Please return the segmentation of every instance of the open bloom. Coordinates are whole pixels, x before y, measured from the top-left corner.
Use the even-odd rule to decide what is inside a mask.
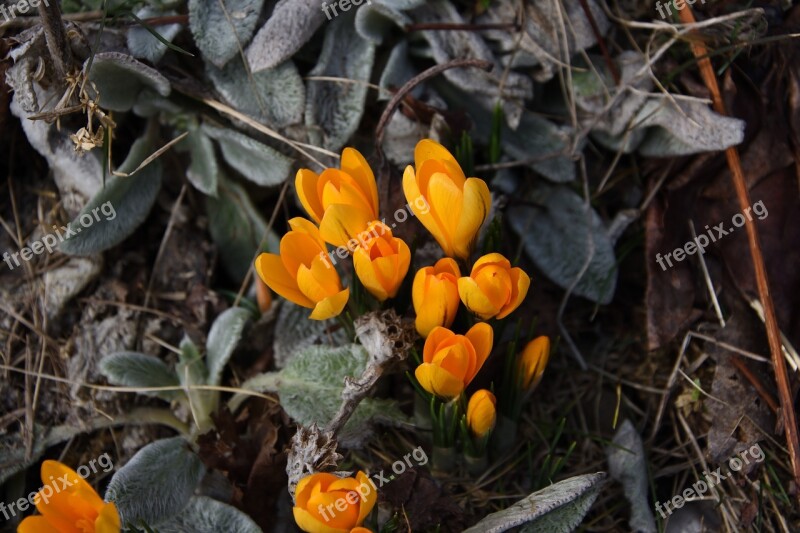
[[[310,319],[324,320],[338,315],[343,309],[349,297],[349,289],[343,289],[338,273],[330,263],[324,241],[320,237],[319,230],[308,220],[298,217],[288,221],[291,229],[280,241],[280,255],[265,253],[259,255],[255,263],[256,270],[259,276],[274,292],[299,305],[313,309]]]
[[[17,529],[18,533],[119,533],[121,528],[119,514],[113,501],[106,503],[85,480],[69,467],[57,461],[45,460],[41,468],[41,478],[44,485],[34,498],[35,503],[40,515],[25,518]]]
[[[441,258],[435,265],[422,268],[415,275],[412,288],[412,296],[416,317],[415,323],[418,333],[423,337],[427,337],[431,330],[437,326],[450,327],[454,321],[460,302],[457,283],[460,276],[460,271],[456,261],[450,258]]]
[[[377,187],[373,173],[367,162],[360,152],[352,148],[345,148],[342,153],[341,162],[341,169],[327,168],[319,175],[308,169],[300,169],[296,176],[295,185],[299,200],[312,219],[319,225],[322,238],[327,242],[336,246],[345,246],[367,227],[368,223],[378,218],[378,198]]]
[[[490,253],[477,260],[473,267],[470,277],[463,277],[458,280],[458,287],[460,298],[469,310],[485,321],[493,317],[500,319],[505,317],[516,309],[524,299],[530,286],[530,278],[523,270],[517,267],[512,268],[510,262],[502,255],[498,253]]]
[[[467,425],[471,432],[476,437],[481,438],[488,434],[494,427],[496,419],[496,398],[491,392],[485,389],[482,389],[475,392],[470,399],[468,403],[466,417]]]
[[[477,323],[464,335],[458,335],[443,327],[435,327],[427,337],[423,350],[423,363],[419,365],[415,371],[415,375],[421,386],[430,393],[444,398],[453,398],[459,395],[476,375],[490,354],[493,343],[493,330],[487,323]]]
[[[311,533],[370,533],[368,529],[360,527],[377,501],[377,489],[365,473],[359,471],[355,478],[340,478],[330,473],[317,473],[301,478],[296,489],[296,502],[293,512],[296,523],[303,531]]]
[[[535,388],[541,380],[544,371],[549,359],[550,351],[550,339],[546,336],[540,336],[528,343],[525,347],[521,355],[519,362],[519,369],[522,379],[524,389]]]
[[[465,259],[469,256],[480,228],[487,217],[491,206],[491,197],[488,187],[484,181],[478,178],[467,178],[457,161],[447,149],[430,139],[422,139],[415,148],[415,167],[407,166],[403,179],[403,187],[406,198],[421,223],[435,238],[447,256]],[[419,208],[421,196],[428,207],[426,212]]]
[[[359,279],[368,291],[380,301],[395,296],[407,273],[410,265],[411,257],[409,248],[403,240],[392,236],[391,230],[384,224],[378,221],[373,221],[367,228],[365,234],[364,245],[356,249],[353,254],[354,268]]]

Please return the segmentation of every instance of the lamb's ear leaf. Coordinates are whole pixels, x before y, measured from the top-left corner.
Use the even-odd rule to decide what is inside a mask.
[[[240,340],[246,323],[252,316],[251,312],[241,307],[234,307],[225,311],[217,317],[211,327],[206,345],[206,366],[208,370],[207,385],[219,385],[223,370]]]
[[[363,38],[353,28],[352,16],[342,15],[328,25],[319,61],[309,75],[314,76],[324,76],[344,78],[357,81],[354,83],[333,83],[325,81],[309,81],[306,105],[306,124],[312,137],[317,136],[312,142],[333,151],[339,151],[357,129],[364,112],[364,106],[368,88],[365,83],[370,79],[375,53],[375,44]]]
[[[102,108],[117,111],[128,111],[135,105],[140,94],[145,88],[150,88],[166,98],[171,92],[171,86],[169,80],[152,67],[148,66],[129,55],[118,52],[102,52],[95,55],[90,65],[89,78],[96,88],[99,95],[99,102]],[[89,67],[88,59],[84,68]]]
[[[130,461],[114,474],[108,486],[104,500],[114,502],[118,510],[122,524],[137,524],[142,522],[154,525],[179,513],[187,504],[205,473],[205,468],[199,457],[191,450],[188,442],[183,437],[175,437],[156,441],[142,448]]]
[[[308,42],[325,20],[325,16],[320,8],[320,0],[283,0],[276,5],[271,16],[258,32],[246,52],[246,56],[253,73],[271,69],[291,58],[304,44]]]
[[[220,68],[237,55],[240,46],[244,48],[252,36],[263,6],[264,0],[226,0],[222,2],[215,0],[189,0],[188,7],[190,28],[196,43],[204,58]]]
[[[156,159],[133,175],[125,177],[115,176],[109,179],[106,184],[87,204],[68,226],[75,233],[60,244],[59,250],[65,254],[85,256],[105,251],[122,242],[134,232],[145,220],[154,204],[162,183],[162,163]],[[118,170],[123,173],[130,173],[152,153],[152,145],[146,138],[140,138],[134,142],[125,161]]]
[[[175,372],[160,359],[150,355],[134,352],[118,352],[106,356],[99,362],[99,370],[111,384],[120,386],[150,388],[148,387],[179,387],[180,383]],[[173,391],[142,392],[142,394],[159,397],[167,401],[171,401],[182,396],[182,391],[177,390]]]
[[[262,533],[262,531],[250,517],[234,507],[205,496],[193,496],[180,514],[164,522],[158,523],[158,533],[183,533],[189,531],[199,533],[232,532],[241,533]]]
[[[464,533],[499,533],[518,526],[524,526],[521,531],[528,533],[570,533],[575,530],[591,507],[605,483],[606,475],[603,471],[593,474],[587,474],[566,479],[533,493],[504,510],[489,515],[472,527],[464,531]]]
[[[205,124],[202,129],[204,133],[216,140],[220,145],[223,156],[226,162],[244,177],[256,184],[263,186],[275,186],[281,184],[290,173],[293,160],[273,148],[231,129],[215,127]]]

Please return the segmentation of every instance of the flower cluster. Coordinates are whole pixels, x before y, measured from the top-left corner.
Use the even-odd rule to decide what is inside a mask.
[[[494,348],[495,334],[492,324],[509,316],[524,301],[530,286],[530,277],[498,252],[473,258],[480,231],[490,214],[491,196],[487,183],[477,177],[467,177],[453,155],[439,143],[425,138],[415,148],[414,163],[405,169],[402,184],[408,208],[442,248],[443,256],[432,265],[421,265],[413,276],[411,295],[416,330],[425,341],[413,381],[429,406],[434,438],[434,452],[460,444],[468,457],[485,459],[486,446],[498,418],[499,397],[484,388],[466,398],[464,392],[481,370]],[[413,260],[410,245],[394,235],[381,219],[375,175],[360,152],[348,147],[342,152],[340,168],[327,168],[320,175],[305,168],[297,172],[295,183],[298,199],[310,218],[294,218],[289,221],[290,230],[281,238],[279,254],[262,253],[254,265],[261,280],[277,294],[311,310],[310,319],[325,320],[346,313],[347,320],[363,311],[361,294],[366,290],[373,298],[371,305],[402,306],[400,292]],[[297,488],[294,516],[301,529],[315,533],[365,531],[362,524],[375,502],[374,495],[361,492],[363,473],[354,478],[339,478],[326,472],[303,477]],[[532,387],[540,378],[546,359],[523,355],[515,368],[516,387]],[[357,282],[343,284],[339,271],[331,265],[327,245],[338,247],[337,255],[344,259],[349,252]],[[396,311],[405,315],[406,307]]]

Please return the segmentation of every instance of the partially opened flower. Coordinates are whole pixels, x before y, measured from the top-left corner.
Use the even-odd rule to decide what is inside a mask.
[[[479,258],[475,263],[469,277],[463,277],[458,280],[458,287],[460,298],[467,308],[482,319],[487,320],[494,317],[501,319],[505,317],[516,309],[524,299],[530,286],[530,278],[523,270],[517,267],[512,268],[510,262],[502,255],[498,253],[492,253]]]
[[[321,238],[318,229],[309,221],[300,217],[289,220],[291,229],[280,241],[280,255],[265,253],[260,254],[254,263],[259,276],[274,292],[299,305],[313,309],[310,319],[323,320],[339,315],[349,299],[349,290],[343,288],[338,273],[330,262],[324,242]]]
[[[423,350],[423,363],[419,365],[415,371],[415,375],[421,386],[427,391],[437,396],[450,399],[459,395],[474,378],[490,354],[493,343],[493,330],[487,323],[477,323],[464,335],[458,335],[443,327],[435,327],[427,337]]]
[[[330,168],[326,169],[319,175],[308,169],[300,169],[296,176],[295,185],[300,202],[313,220],[319,225],[322,238],[327,242],[336,246],[345,246],[367,227],[368,223],[378,218],[378,200],[377,187],[373,172],[364,157],[354,148],[345,148],[342,153],[340,169]]]
[[[372,221],[363,234],[364,238],[363,245],[357,248],[353,254],[354,268],[359,279],[368,291],[380,301],[396,296],[397,292],[407,273],[410,265],[411,257],[409,248],[403,240],[392,236],[391,230],[384,224],[378,221]]]
[[[41,468],[41,478],[44,485],[34,498],[39,515],[25,518],[18,527],[17,533],[119,533],[121,529],[119,514],[113,501],[106,503],[85,480],[69,467],[57,461],[45,460]]]
[[[438,143],[429,139],[424,139],[418,143],[415,149],[415,166],[406,168],[403,179],[403,187],[406,198],[415,214],[423,225],[434,237],[448,256],[466,259],[472,250],[480,228],[488,216],[491,204],[491,195],[485,182],[478,178],[467,178],[457,161],[448,150]],[[426,206],[427,210],[419,209],[420,205]],[[420,198],[425,199],[421,204]]]
[[[377,501],[377,489],[365,473],[359,471],[355,478],[340,478],[330,473],[317,473],[302,478],[297,485],[295,495],[296,500],[293,512],[296,523],[304,531],[310,533],[371,533],[361,526]]]
[[[415,321],[416,329],[422,337],[427,337],[431,330],[437,326],[450,327],[454,321],[460,302],[457,283],[460,276],[460,271],[456,261],[450,258],[441,258],[435,265],[422,268],[415,275],[412,288],[412,296],[416,317]]]
[[[485,389],[482,389],[475,392],[471,397],[468,403],[466,417],[467,425],[471,432],[476,437],[481,438],[487,435],[494,427],[496,419],[496,398],[491,392]]]
[[[528,343],[525,347],[520,357],[519,364],[519,370],[522,376],[522,381],[524,389],[535,388],[541,380],[544,371],[549,359],[550,351],[550,339],[546,336],[540,336]]]

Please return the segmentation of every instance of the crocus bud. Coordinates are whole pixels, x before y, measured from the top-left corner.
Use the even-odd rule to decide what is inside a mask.
[[[458,284],[460,298],[467,308],[482,319],[487,320],[494,317],[501,319],[505,317],[516,309],[524,299],[530,286],[530,278],[523,270],[517,267],[512,268],[510,262],[502,255],[498,253],[492,253],[479,258],[475,263],[469,277],[463,277],[459,279]]]
[[[415,375],[421,386],[430,393],[440,397],[451,399],[458,396],[472,380],[478,372],[490,354],[493,342],[493,330],[487,323],[477,323],[464,335],[457,335],[448,329],[436,326],[427,337],[423,350],[423,363],[419,365],[415,371]]]
[[[72,469],[57,461],[45,460],[41,467],[41,478],[44,485],[34,498],[34,502],[40,515],[27,517],[20,524],[17,530],[20,533],[38,533],[54,531],[78,531],[88,533],[120,533],[121,523],[117,508],[113,502],[105,503],[86,480]]]
[[[546,336],[540,336],[528,343],[525,347],[519,359],[519,370],[522,376],[523,388],[528,389],[535,388],[541,380],[544,371],[549,359],[550,351],[550,339]]]
[[[467,178],[457,161],[449,151],[437,142],[429,139],[422,139],[415,148],[415,167],[408,166],[404,172],[403,187],[406,198],[414,213],[422,224],[433,236],[442,248],[446,256],[466,259],[474,246],[479,230],[489,213],[491,205],[491,195],[487,185],[482,179],[472,177]]]
[[[354,148],[345,148],[342,153],[341,162],[341,169],[329,168],[318,175],[309,169],[300,169],[296,175],[295,186],[299,200],[312,219],[319,225],[322,238],[330,244],[343,247],[365,229],[369,222],[378,218],[378,200],[377,187],[373,173],[364,157]]]
[[[288,300],[305,307],[313,309],[310,319],[323,320],[339,315],[349,299],[349,290],[342,287],[341,281],[337,272],[330,262],[324,242],[321,238],[318,229],[308,220],[297,217],[289,221],[291,229],[280,241],[280,255],[265,253],[260,254],[256,260],[255,265],[258,275],[272,290]]]
[[[482,389],[475,392],[470,399],[468,403],[466,417],[467,425],[473,435],[478,438],[481,438],[488,434],[494,427],[496,419],[496,398],[491,392],[485,389]]]
[[[295,495],[296,500],[293,513],[297,525],[304,531],[310,533],[334,533],[370,532],[361,526],[377,501],[377,489],[365,473],[359,471],[355,478],[341,478],[329,473],[317,473],[302,478],[297,485]]]
[[[450,258],[442,258],[433,266],[421,268],[415,276],[412,288],[412,296],[416,317],[415,324],[417,330],[422,337],[426,337],[434,327],[441,326],[447,328],[451,326],[457,313],[460,302],[457,283],[460,276],[460,271],[456,261]]]
[[[396,295],[409,269],[411,258],[410,249],[403,240],[392,236],[391,230],[384,224],[378,221],[373,221],[362,234],[363,245],[356,248],[353,254],[354,269],[359,279],[367,290],[381,302]]]

